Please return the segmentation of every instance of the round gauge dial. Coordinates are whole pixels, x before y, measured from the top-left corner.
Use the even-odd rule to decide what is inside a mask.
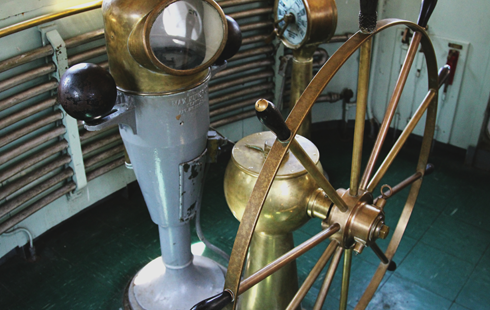
[[[277,20],[280,21],[277,25],[281,28],[286,27],[282,35],[282,40],[285,41],[291,45],[296,46],[302,44],[305,40],[307,35],[308,27],[308,18],[307,9],[303,0],[279,0],[277,7]],[[286,20],[290,18],[291,22],[287,23]],[[291,18],[291,15],[295,17]]]

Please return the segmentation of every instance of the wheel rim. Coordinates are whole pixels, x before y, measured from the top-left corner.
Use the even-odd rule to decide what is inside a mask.
[[[425,30],[416,24],[411,22],[393,19],[379,21],[376,31],[372,34],[363,34],[359,32],[353,36],[334,54],[330,58],[313,79],[300,98],[285,122],[291,131],[291,138],[285,142],[275,141],[264,164],[248,203],[240,224],[231,255],[225,282],[225,289],[237,296],[239,291],[240,279],[253,232],[259,218],[261,210],[280,164],[301,124],[314,103],[325,87],[348,58],[365,42],[378,32],[397,25],[404,25],[421,34],[421,44],[426,58],[429,81],[429,90],[438,90],[437,66],[433,47]],[[408,198],[385,254],[388,259],[392,259],[401,240],[409,219],[419,191],[427,162],[435,126],[435,119],[437,107],[437,91],[434,93],[428,103],[425,130],[418,162],[416,172],[420,174],[420,178],[413,182]],[[389,265],[380,263],[372,279],[355,309],[364,309],[372,298]],[[335,263],[330,265],[336,265],[344,251],[335,249],[334,259]],[[343,271],[348,274],[350,270],[350,259],[348,257]],[[227,309],[235,309],[237,298],[233,302]],[[343,294],[346,298],[348,289],[343,289]]]

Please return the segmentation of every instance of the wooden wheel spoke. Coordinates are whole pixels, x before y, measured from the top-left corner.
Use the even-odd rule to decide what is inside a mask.
[[[340,304],[339,309],[341,310],[345,310],[347,309],[348,297],[349,286],[350,276],[352,257],[352,249],[348,249],[344,250],[344,264],[343,269],[342,282],[340,300]]]
[[[311,287],[314,283],[329,260],[333,254],[338,245],[336,241],[332,241],[326,249],[309,274],[298,291],[295,295],[286,309],[287,310],[292,310],[297,309],[301,302],[304,298]]]
[[[407,125],[404,129],[387,156],[368,185],[366,190],[370,192],[374,191],[374,190],[389,168],[410,135],[413,131],[427,109],[429,105],[435,97],[437,90],[430,89],[426,96],[412,117]]]
[[[256,284],[269,276],[281,268],[297,258],[309,250],[328,238],[335,233],[340,230],[340,226],[338,224],[334,224],[313,237],[309,239],[264,267],[253,274],[241,282],[238,291],[239,296]]]
[[[341,256],[342,256],[343,248],[339,246],[337,246],[331,262],[328,269],[323,283],[321,288],[314,306],[312,310],[321,310],[327,295],[335,274],[337,268],[339,264]]]

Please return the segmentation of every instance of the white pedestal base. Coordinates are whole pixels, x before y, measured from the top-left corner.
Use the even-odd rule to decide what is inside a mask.
[[[214,261],[208,258],[200,256],[194,256],[192,263],[183,268],[177,269],[166,268],[161,257],[156,258],[139,271],[131,282],[126,293],[125,300],[125,310],[188,310],[194,305],[200,301],[222,292],[224,285],[225,274],[226,270],[220,265]]]

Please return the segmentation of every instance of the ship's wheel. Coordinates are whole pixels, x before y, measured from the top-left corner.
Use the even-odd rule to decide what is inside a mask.
[[[285,265],[326,239],[330,239],[330,243],[286,309],[297,309],[323,268],[330,261],[323,284],[313,309],[321,309],[343,254],[344,262],[340,303],[340,309],[346,309],[352,251],[361,252],[364,247],[370,247],[379,258],[380,262],[355,309],[365,309],[387,271],[395,267],[392,259],[399,245],[407,225],[419,192],[424,175],[429,171],[428,159],[435,127],[438,88],[442,79],[447,76],[448,67],[438,73],[433,46],[424,28],[415,23],[394,19],[378,21],[375,31],[370,34],[356,33],[329,59],[309,84],[285,122],[273,104],[263,99],[256,102],[257,115],[277,136],[261,171],[249,200],[236,237],[227,271],[224,292],[198,305],[194,309],[235,309],[237,300],[241,294]],[[314,164],[295,139],[295,135],[312,106],[325,87],[350,56],[374,35],[388,28],[401,25],[406,26],[415,32],[406,58],[368,162],[365,169],[361,171],[361,153],[363,141],[365,103],[357,102],[360,117],[356,117],[350,185],[349,189],[335,189]],[[245,279],[241,277],[249,246],[262,208],[272,183],[288,149],[297,157],[319,186],[318,195],[308,203],[308,215],[322,219],[322,231],[318,234]],[[425,55],[428,78],[428,93],[391,149],[381,162],[381,149],[394,114],[413,60],[410,54],[418,51],[419,43]],[[375,192],[389,167],[424,114],[426,114],[424,132],[417,165],[411,175],[394,187],[383,186],[379,198]],[[395,229],[390,232],[386,222],[384,209],[389,207],[390,198],[409,185],[411,186],[408,197]],[[389,244],[386,251],[382,251],[376,243],[377,238],[389,239]],[[377,162],[381,163],[376,170]]]

